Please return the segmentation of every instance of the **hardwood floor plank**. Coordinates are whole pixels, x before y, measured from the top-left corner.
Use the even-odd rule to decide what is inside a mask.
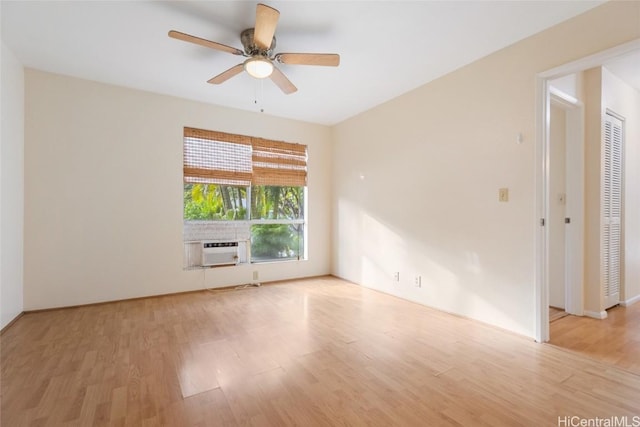
[[[605,363],[614,365],[640,375],[640,302],[627,307],[617,306],[607,311],[608,317],[603,320],[577,316],[567,316],[555,321],[550,324],[550,343],[556,346],[580,353]]]
[[[566,318],[555,321],[551,327],[601,360],[543,344],[475,322],[436,311],[331,277],[285,282],[241,290],[209,291],[26,314],[1,335],[1,400],[0,425],[5,426],[207,426],[397,426],[412,425],[529,426],[557,425],[557,416],[603,417],[640,415],[640,375],[611,366],[638,368],[638,353],[635,331],[613,340],[608,332],[588,333],[590,326],[565,327]],[[596,345],[604,343],[615,350],[606,354]],[[627,321],[636,314],[625,313]]]
[[[197,348],[194,351],[189,348],[184,348],[178,352],[177,369],[180,385],[182,392],[182,397],[186,398],[206,391],[212,390],[219,387],[215,372],[214,354]]]

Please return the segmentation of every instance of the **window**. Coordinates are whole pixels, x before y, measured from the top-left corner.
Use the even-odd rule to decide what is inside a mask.
[[[244,220],[248,219],[247,198],[247,187],[243,187],[222,185],[198,183],[185,183],[184,188],[184,220]]]
[[[197,222],[206,230],[209,223],[222,240],[228,235],[245,236],[250,242],[251,262],[259,262],[305,258],[305,204],[307,172],[307,148],[303,145],[191,128],[184,128],[184,219],[186,224]]]
[[[299,259],[304,257],[304,187],[298,186],[253,186],[251,190],[252,199],[251,214],[252,219],[251,230],[251,257],[253,262],[283,259]]]

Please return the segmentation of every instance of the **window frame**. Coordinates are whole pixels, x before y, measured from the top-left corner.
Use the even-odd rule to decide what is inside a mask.
[[[251,146],[252,169],[256,167],[256,179],[252,178],[244,185],[231,184],[215,182],[195,182],[187,180],[187,166],[185,157],[183,172],[183,221],[184,227],[189,223],[195,224],[200,223],[211,224],[232,229],[242,223],[247,225],[248,231],[248,239],[239,239],[247,242],[248,253],[246,259],[246,264],[254,264],[280,262],[303,261],[308,259],[308,170],[308,147],[305,145],[225,133],[216,131],[209,131],[185,127],[183,139],[183,151],[188,138],[197,138],[214,142],[235,143]],[[185,184],[202,184],[227,185],[246,189],[246,218],[238,220],[224,219],[185,219],[185,206],[184,188]],[[302,225],[302,236],[303,242],[297,257],[280,259],[276,258],[254,261],[252,254],[252,246],[253,242],[252,227],[256,225]],[[252,193],[254,188],[259,186],[299,187],[303,190],[302,211],[301,218],[289,219],[253,219]],[[273,160],[266,167],[274,171],[275,181],[265,180],[265,158],[270,156],[269,147],[273,149]],[[186,232],[182,237],[185,244],[195,241],[185,240]],[[282,163],[278,163],[278,158],[282,158]],[[288,154],[293,157],[287,159]],[[221,237],[220,241],[227,240]]]

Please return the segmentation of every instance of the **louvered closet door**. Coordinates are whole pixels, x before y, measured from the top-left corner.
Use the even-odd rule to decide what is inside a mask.
[[[602,202],[602,213],[603,211],[601,256],[605,305],[605,309],[619,303],[622,277],[621,271],[622,245],[622,224],[621,220],[622,212],[622,148],[623,142],[622,123],[619,119],[607,114],[604,123],[604,145],[603,150],[604,160]]]

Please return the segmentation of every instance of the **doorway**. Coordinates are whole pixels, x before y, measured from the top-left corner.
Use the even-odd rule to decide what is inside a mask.
[[[565,311],[577,315],[587,314],[595,318],[595,314],[606,317],[606,313],[586,313],[584,300],[592,300],[594,296],[585,294],[585,208],[585,157],[584,132],[584,108],[575,96],[554,90],[552,82],[557,79],[605,64],[609,61],[640,51],[640,38],[608,50],[556,68],[540,74],[537,81],[538,98],[536,164],[540,166],[536,170],[536,211],[539,215],[536,233],[536,275],[535,279],[536,299],[535,337],[538,342],[549,342],[549,307],[552,303],[565,306]],[[558,120],[565,119],[565,189],[552,185],[551,181],[558,172],[554,167],[554,158],[551,134],[552,115]],[[564,232],[550,234],[551,221],[555,219],[556,228],[561,227],[557,222],[562,215],[566,218]],[[577,143],[571,142],[570,132],[578,133]],[[561,262],[553,264],[558,257]]]
[[[569,80],[571,88],[577,86],[577,75],[570,75],[560,80],[551,80],[549,88],[548,149],[548,192],[547,196],[548,212],[548,221],[547,225],[548,241],[547,261],[548,269],[548,289],[549,321],[554,321],[569,314],[582,315],[583,283],[584,238],[583,234],[584,212],[584,106],[577,98],[562,90],[562,86]]]
[[[557,319],[565,313],[567,294],[566,260],[567,252],[565,218],[569,218],[566,214],[566,163],[567,159],[566,152],[566,111],[555,103],[553,94],[551,100],[549,123],[549,144],[550,148],[549,159],[549,197],[549,216],[548,220],[549,234],[549,297],[550,321]]]

